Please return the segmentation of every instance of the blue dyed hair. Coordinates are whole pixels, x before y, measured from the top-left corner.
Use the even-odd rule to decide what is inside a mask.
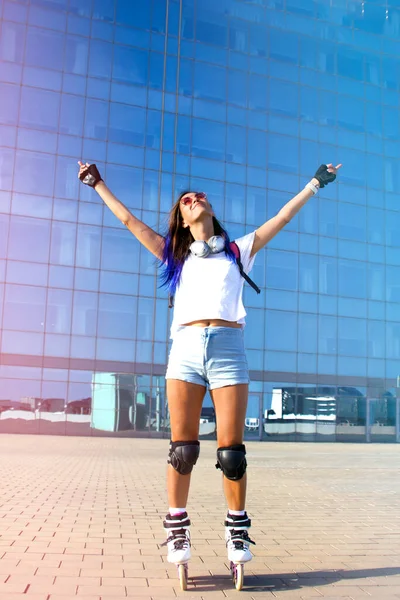
[[[165,236],[165,243],[163,252],[162,263],[163,271],[161,275],[161,285],[167,288],[170,296],[173,296],[180,281],[183,265],[190,253],[190,246],[194,240],[189,227],[183,227],[183,219],[180,208],[180,204],[183,197],[190,192],[186,191],[181,193],[177,201],[170,212],[168,230]],[[225,254],[234,262],[237,260],[230,246],[230,241],[228,233],[222,226],[218,220],[213,216],[214,235],[218,235],[224,238],[225,242]]]

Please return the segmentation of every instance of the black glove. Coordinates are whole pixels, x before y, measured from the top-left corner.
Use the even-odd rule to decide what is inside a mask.
[[[94,188],[100,181],[103,181],[99,172],[95,164],[92,164],[84,170],[79,177],[82,182],[87,185]]]
[[[336,174],[328,171],[328,169],[327,165],[323,164],[318,168],[318,169],[314,177],[318,180],[320,184],[320,188],[322,188],[329,183],[334,181],[336,178]]]

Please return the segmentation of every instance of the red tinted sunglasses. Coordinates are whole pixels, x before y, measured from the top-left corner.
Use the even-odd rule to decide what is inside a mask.
[[[193,198],[189,196],[185,196],[185,197],[181,199],[181,203],[185,206],[188,206],[192,204],[193,200]],[[208,198],[207,197],[206,193],[202,192],[200,192],[195,194],[195,198],[198,199],[202,199],[206,200]]]

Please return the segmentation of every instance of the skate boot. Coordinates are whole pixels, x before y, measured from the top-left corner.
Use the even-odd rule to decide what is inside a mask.
[[[188,570],[188,562],[191,557],[190,522],[187,512],[174,516],[167,514],[163,524],[165,530],[167,534],[167,540],[161,545],[167,545],[168,551],[167,560],[171,563],[176,564],[181,588],[183,590],[187,590]]]
[[[249,544],[256,544],[250,538],[248,534],[248,530],[251,525],[251,521],[248,517],[246,512],[242,517],[228,514],[225,521],[225,539],[228,552],[228,559],[230,562],[230,568],[234,584],[237,590],[242,590],[244,579],[244,563],[252,560],[253,556],[249,548]]]

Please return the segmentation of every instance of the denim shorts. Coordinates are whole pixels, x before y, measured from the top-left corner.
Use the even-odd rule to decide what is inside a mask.
[[[212,327],[180,326],[175,334],[170,353],[166,375],[166,379],[176,379],[205,386],[211,390],[227,386],[249,383],[248,366],[244,346],[243,330],[238,328],[222,327]]]

